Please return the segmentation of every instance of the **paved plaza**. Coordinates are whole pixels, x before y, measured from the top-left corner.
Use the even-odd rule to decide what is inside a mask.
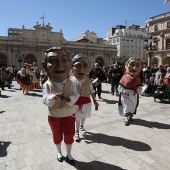
[[[152,97],[148,97],[140,96],[140,104],[136,115],[130,126],[125,126],[123,118],[119,116],[117,107],[118,97],[110,95],[110,84],[102,83],[102,99],[97,99],[100,105],[98,111],[93,110],[92,117],[86,120],[85,127],[88,132],[84,137],[80,132],[81,142],[79,143],[74,142],[73,147],[72,154],[76,161],[75,165],[73,167],[64,161],[61,163],[57,161],[57,153],[55,145],[53,143],[51,131],[47,121],[47,114],[48,116],[47,106],[42,104],[42,94],[41,89],[31,91],[29,95],[24,95],[19,89],[19,85],[13,80],[12,88],[2,92],[2,96],[0,98],[0,170],[85,170],[170,170],[170,104],[167,102],[163,103],[155,102]],[[66,152],[64,143],[62,143],[63,156],[66,156]]]

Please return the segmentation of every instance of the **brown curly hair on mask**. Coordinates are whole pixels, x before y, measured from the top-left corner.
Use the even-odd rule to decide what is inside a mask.
[[[55,52],[60,51],[64,51],[70,60],[70,52],[65,50],[63,47],[50,47],[50,48],[46,50],[44,56],[45,54],[44,61],[42,61],[42,65],[45,70],[46,72],[47,70],[47,56],[49,52]]]

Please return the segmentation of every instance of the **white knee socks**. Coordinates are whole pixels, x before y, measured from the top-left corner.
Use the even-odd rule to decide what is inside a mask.
[[[70,160],[73,160],[74,159],[71,154],[72,144],[64,144],[66,145],[67,155]],[[62,157],[61,146],[61,142],[60,144],[56,144],[57,150],[58,152],[57,157],[60,158]]]
[[[58,153],[57,157],[60,158],[62,157],[61,146],[61,142],[60,144],[56,144],[57,149]]]
[[[82,118],[81,121],[81,126],[84,126],[85,120],[85,118]]]
[[[76,125],[75,129],[76,127],[76,132],[79,131],[80,125],[80,120],[76,120]]]
[[[71,154],[72,144],[64,144],[66,145],[67,155],[70,160],[73,160],[74,159]]]

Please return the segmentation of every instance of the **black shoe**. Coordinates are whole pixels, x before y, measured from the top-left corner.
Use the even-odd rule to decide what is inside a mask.
[[[69,159],[67,155],[66,157],[66,162],[72,165],[73,165],[75,164],[75,160],[74,159],[72,160]]]
[[[97,96],[99,97],[100,100],[101,98],[101,96]]]
[[[126,119],[124,122],[126,126],[129,126],[129,123]]]
[[[57,160],[60,162],[63,162],[63,157],[58,158],[57,156]]]

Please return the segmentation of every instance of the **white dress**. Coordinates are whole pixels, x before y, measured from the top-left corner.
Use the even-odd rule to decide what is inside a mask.
[[[137,89],[138,92],[139,93],[134,95],[134,90],[126,89],[120,85],[118,86],[118,90],[120,94],[120,101],[118,101],[122,104],[121,105],[119,104],[118,106],[119,114],[124,117],[125,117],[126,112],[127,113],[131,113],[134,114],[136,113],[136,109],[138,105],[139,100],[139,96],[138,94],[140,94],[142,90],[142,86],[139,86]],[[128,96],[123,93],[122,94],[123,90],[127,90],[125,91],[130,95]]]
[[[91,102],[89,103],[80,105],[82,106],[76,105],[74,105],[75,114],[76,118],[76,120],[81,120],[83,118],[87,118],[91,117],[91,113],[92,103]],[[82,80],[76,79],[78,84],[81,86],[82,83],[85,79]],[[93,93],[95,92],[93,87],[91,82],[90,87],[90,92]]]

